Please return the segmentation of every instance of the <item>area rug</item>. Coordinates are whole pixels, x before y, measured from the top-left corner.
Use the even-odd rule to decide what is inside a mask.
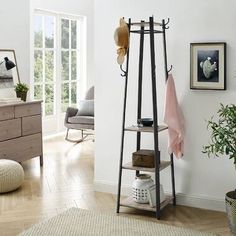
[[[214,236],[215,234],[200,232],[188,229],[161,224],[157,222],[152,222],[141,220],[133,219],[113,214],[107,214],[97,213],[90,211],[77,208],[71,208],[63,213],[43,222],[36,225],[27,230],[20,234],[20,236],[89,236],[155,236]]]

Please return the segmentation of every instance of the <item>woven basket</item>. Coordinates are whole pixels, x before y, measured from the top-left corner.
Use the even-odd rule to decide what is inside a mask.
[[[230,229],[233,234],[236,234],[236,199],[230,197],[231,195],[234,191],[232,192],[228,192],[225,197],[226,207],[227,217],[228,215],[229,227]]]

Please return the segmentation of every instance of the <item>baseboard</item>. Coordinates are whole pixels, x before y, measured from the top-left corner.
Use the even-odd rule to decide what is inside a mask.
[[[181,193],[177,193],[176,195],[177,201],[177,205],[181,205],[194,207],[199,208],[212,210],[225,212],[225,203],[223,199],[212,198],[207,196],[199,196],[189,195]],[[114,183],[101,181],[94,181],[94,187],[95,191],[108,193],[117,194],[117,187]],[[127,196],[131,194],[131,190],[130,186],[126,185],[122,185],[122,195]],[[171,194],[167,192],[166,192],[166,194]]]
[[[205,209],[213,210],[218,211],[225,212],[225,201],[221,199],[213,198],[205,196],[196,196],[179,193],[178,192],[176,196],[177,198],[177,204],[181,205],[188,206]]]
[[[94,187],[95,191],[109,193],[113,194],[117,194],[117,185],[113,184],[115,183],[108,182],[98,181],[94,181]],[[123,195],[125,196],[129,196],[131,193],[131,189],[129,185],[123,185],[121,190]]]

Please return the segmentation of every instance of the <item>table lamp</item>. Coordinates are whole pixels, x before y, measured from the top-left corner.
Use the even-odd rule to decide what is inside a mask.
[[[7,70],[10,70],[16,66],[14,63],[14,62],[11,61],[7,58],[9,57],[5,57],[3,61],[1,63],[0,61],[0,65],[4,62],[5,62],[5,66]]]

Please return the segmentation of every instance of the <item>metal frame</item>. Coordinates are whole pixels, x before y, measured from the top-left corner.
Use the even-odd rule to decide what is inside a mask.
[[[121,189],[122,171],[123,155],[124,143],[125,125],[126,108],[127,98],[128,79],[129,63],[129,50],[128,48],[127,54],[126,67],[126,71],[121,70],[125,73],[121,76],[124,76],[125,80],[124,98],[123,109],[122,126],[121,142],[120,155],[119,175],[118,184],[118,193],[117,204],[117,208],[116,212],[119,213],[120,207],[120,197]],[[131,18],[129,18],[128,25],[129,31],[130,33],[131,22]]]
[[[170,69],[168,71],[167,65],[167,61],[166,38],[165,31],[168,28],[169,18],[166,23],[164,19],[161,23],[155,23],[153,17],[149,17],[149,21],[147,22],[144,21],[131,23],[131,18],[128,22],[129,33],[136,33],[140,34],[139,59],[138,86],[138,95],[137,116],[137,120],[141,118],[142,106],[142,90],[143,68],[143,61],[144,39],[144,35],[147,34],[150,36],[150,45],[151,67],[152,96],[153,108],[152,106],[153,112],[154,130],[153,134],[154,142],[155,164],[155,172],[156,194],[156,218],[160,219],[161,214],[160,195],[160,166],[161,160],[159,146],[158,123],[157,95],[156,86],[156,76],[155,53],[155,39],[154,35],[157,33],[162,33],[163,35],[164,58],[166,81],[168,77],[168,73],[172,70],[172,64]],[[124,102],[123,107],[122,128],[121,143],[120,154],[119,175],[118,184],[117,205],[116,212],[119,213],[120,209],[120,205],[121,187],[123,163],[124,144],[125,124],[126,110],[127,98],[128,82],[129,60],[129,55],[130,51],[128,49],[127,55],[126,66],[126,70],[123,69],[122,66],[120,68],[122,72],[121,76],[125,77]],[[173,154],[170,155],[171,167],[172,193],[173,195],[173,205],[176,205],[175,185],[174,168]],[[140,151],[141,143],[141,132],[137,132],[136,141],[136,149]],[[140,30],[131,30],[131,26],[140,26]],[[156,26],[162,27],[162,30],[157,30],[153,28]],[[140,172],[136,170],[136,176]],[[149,27],[148,31],[144,27]]]
[[[65,139],[67,141],[75,143],[79,143],[85,141],[85,139],[90,135],[94,135],[91,133],[84,133],[84,131],[85,130],[81,129],[81,134],[82,138],[78,140],[73,140],[69,139],[68,135],[69,137],[69,130],[71,129],[67,128]],[[93,140],[94,142],[94,139]]]

